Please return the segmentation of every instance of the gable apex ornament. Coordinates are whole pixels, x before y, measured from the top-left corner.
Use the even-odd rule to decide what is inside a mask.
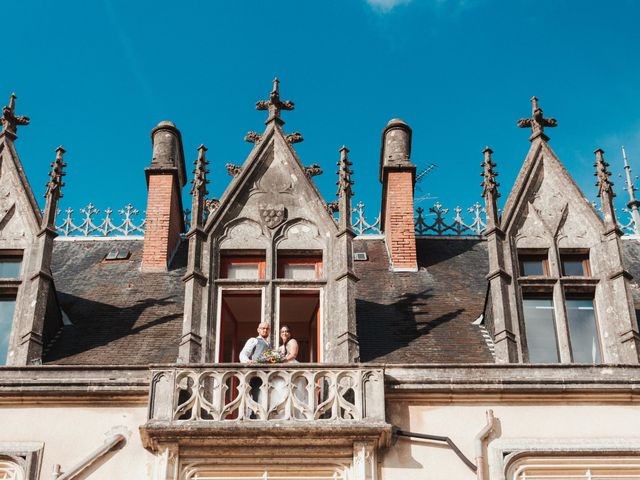
[[[269,204],[265,205],[259,205],[259,211],[260,217],[265,225],[270,229],[274,229],[283,223],[286,219],[286,208],[281,204],[276,205]]]
[[[531,141],[539,137],[548,142],[549,138],[544,132],[544,128],[548,127],[552,128],[557,126],[557,120],[554,118],[545,118],[543,115],[543,111],[538,105],[538,100],[534,95],[531,99],[532,105],[532,117],[518,120],[517,125],[521,128],[531,128],[532,133],[529,139]]]
[[[15,136],[17,132],[17,126],[21,126],[28,125],[30,121],[30,118],[26,116],[15,116],[15,101],[17,97],[13,92],[10,97],[9,105],[2,108],[2,116],[0,117],[0,121],[2,125],[3,132],[8,132]]]
[[[264,122],[267,124],[274,122],[280,125],[284,125],[284,121],[280,118],[281,110],[285,110],[290,111],[294,109],[294,102],[290,101],[284,101],[280,99],[279,88],[279,79],[276,77],[273,81],[273,87],[268,100],[261,100],[256,103],[256,110],[268,110],[269,114],[268,119]]]

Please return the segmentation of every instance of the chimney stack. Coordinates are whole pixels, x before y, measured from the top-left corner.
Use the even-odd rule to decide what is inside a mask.
[[[150,166],[145,169],[148,189],[148,195],[142,268],[147,271],[166,271],[173,255],[180,241],[180,233],[185,231],[181,191],[186,183],[186,175],[181,134],[174,124],[169,121],[162,121],[151,131],[152,147],[152,160]]]
[[[412,129],[401,119],[391,119],[383,131],[380,164],[380,180],[383,186],[382,197],[381,228],[384,233],[387,247],[390,257],[392,269],[396,271],[417,271],[417,259],[414,220],[414,187],[416,171],[416,166],[410,161]]]

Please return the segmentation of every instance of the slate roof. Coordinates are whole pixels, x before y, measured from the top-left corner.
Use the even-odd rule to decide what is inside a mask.
[[[483,310],[487,286],[485,277],[488,267],[486,244],[483,240],[467,237],[417,238],[419,273],[391,272],[384,241],[380,239],[354,240],[354,251],[367,253],[368,261],[355,261],[355,271],[359,278],[356,296],[357,327],[362,362],[409,363],[493,363],[493,358],[481,327],[473,324]],[[57,240],[54,244],[52,269],[59,301],[70,321],[46,347],[44,362],[52,364],[119,365],[138,365],[175,362],[182,325],[184,285],[181,279],[185,273],[187,242],[182,242],[174,257],[170,272],[143,274],[140,270],[143,242],[139,240],[105,239],[77,240]],[[640,240],[626,238],[623,243],[626,266],[636,279],[640,279]],[[130,259],[110,262],[103,259],[112,248],[131,251]],[[640,314],[640,288],[634,279],[632,286],[636,309]]]
[[[159,273],[142,273],[140,269],[143,241],[113,239],[81,240],[54,242],[52,271],[60,305],[72,324],[63,326],[57,337],[46,346],[44,362],[56,364],[81,364],[92,365],[121,364],[134,365],[156,363],[174,363],[177,357],[178,341],[181,334],[184,297],[184,285],[182,281],[186,268],[187,243],[183,241],[175,254],[170,272]],[[127,260],[103,261],[112,248],[130,251],[131,255]]]

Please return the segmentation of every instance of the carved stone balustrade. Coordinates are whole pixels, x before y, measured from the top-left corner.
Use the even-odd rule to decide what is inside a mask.
[[[392,427],[385,422],[384,377],[382,368],[367,368],[363,366],[342,366],[315,364],[296,364],[265,366],[246,366],[234,364],[218,364],[210,366],[186,366],[154,368],[152,372],[147,423],[141,429],[142,437],[147,447],[155,450],[162,443],[222,445],[248,445],[265,434],[264,440],[284,444],[292,440],[295,444],[350,443],[357,439],[368,439],[380,444],[387,444]]]

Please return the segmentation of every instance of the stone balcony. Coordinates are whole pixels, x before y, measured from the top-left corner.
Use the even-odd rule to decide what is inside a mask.
[[[247,445],[257,441],[262,445],[271,442],[275,445],[282,445],[290,441],[296,444],[349,444],[356,440],[374,441],[379,444],[387,444],[392,427],[385,422],[384,377],[382,369],[362,366],[345,366],[314,364],[294,364],[267,366],[248,366],[233,364],[155,367],[151,374],[148,420],[140,429],[145,446],[155,450],[162,442],[183,445]]]

